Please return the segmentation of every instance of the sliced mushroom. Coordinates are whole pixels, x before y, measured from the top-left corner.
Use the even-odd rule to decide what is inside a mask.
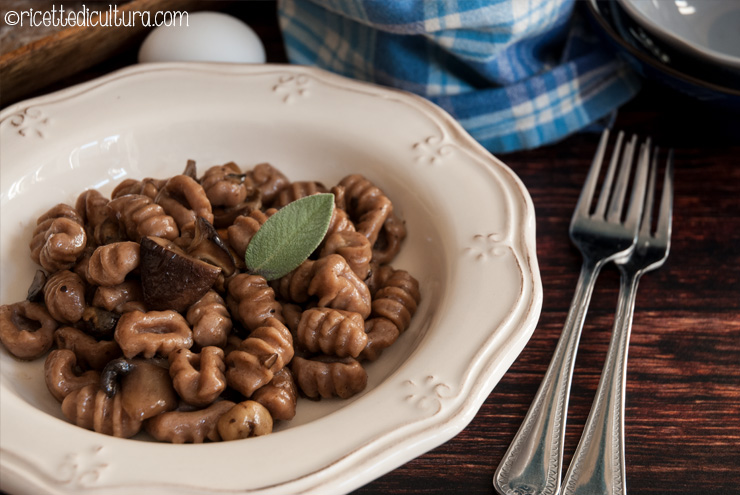
[[[235,405],[219,418],[217,425],[218,432],[222,439],[227,441],[265,435],[271,433],[273,428],[273,420],[268,410],[258,402],[249,400]]]
[[[193,239],[188,248],[187,253],[191,256],[197,259],[211,264],[221,268],[222,273],[225,277],[229,277],[236,269],[236,263],[228,247],[221,238],[212,224],[202,217],[198,217],[195,226],[195,230]]]
[[[186,163],[186,166],[182,174],[183,175],[187,176],[195,180],[197,180],[197,170],[196,163],[193,159],[188,159]]]
[[[254,210],[262,208],[262,198],[260,190],[256,188],[248,188],[246,197],[244,201],[234,206],[226,207],[214,207],[213,212],[214,219],[212,224],[217,228],[225,228],[231,226],[234,222],[236,218],[242,215],[247,215]]]
[[[115,313],[104,309],[92,306],[88,306],[83,313],[80,325],[84,332],[98,340],[103,339],[111,339],[114,334],[115,328],[120,317],[120,313]]]
[[[159,310],[171,309],[178,311],[185,311],[192,304],[197,301],[211,288],[221,272],[220,268],[188,255],[174,244],[164,239],[155,237],[144,237],[141,241],[141,278],[144,300],[147,306],[152,309]]]
[[[46,273],[42,270],[37,270],[35,274],[32,282],[28,290],[27,296],[27,300],[31,302],[39,302],[43,301],[44,296],[43,289],[46,283],[47,277]]]
[[[133,364],[128,360],[123,357],[110,361],[104,368],[101,375],[101,388],[109,398],[115,396],[120,389],[120,379],[130,373],[133,369]]]

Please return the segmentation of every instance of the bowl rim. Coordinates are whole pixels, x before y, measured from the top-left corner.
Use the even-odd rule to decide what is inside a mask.
[[[587,0],[586,5],[591,17],[607,35],[623,49],[641,62],[657,70],[686,83],[712,90],[716,92],[735,97],[740,97],[740,89],[735,89],[709,82],[685,73],[664,64],[625,41],[603,17],[597,4],[607,0]]]
[[[681,36],[667,29],[642,12],[633,2],[633,0],[616,0],[629,16],[635,21],[663,40],[698,57],[708,59],[718,64],[734,70],[740,69],[740,57],[729,55],[712,49]]]

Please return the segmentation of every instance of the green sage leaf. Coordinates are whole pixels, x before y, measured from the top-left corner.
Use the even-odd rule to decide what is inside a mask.
[[[265,277],[268,281],[282,277],[300,265],[320,244],[327,232],[334,209],[334,195],[329,192],[305,197],[290,203],[268,218],[251,240],[245,254],[245,263],[250,272]]]

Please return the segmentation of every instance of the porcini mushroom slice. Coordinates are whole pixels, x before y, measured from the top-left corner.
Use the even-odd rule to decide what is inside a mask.
[[[229,249],[221,238],[212,224],[202,217],[198,217],[195,226],[194,238],[188,248],[188,254],[197,259],[214,265],[222,269],[224,275],[227,277],[233,273],[236,269],[236,263]]]
[[[118,321],[121,315],[101,308],[89,306],[84,309],[80,325],[86,333],[98,339],[108,339],[112,338]]]
[[[101,388],[106,394],[110,398],[117,394],[120,388],[120,381],[122,377],[127,375],[133,370],[134,366],[131,362],[122,357],[110,361],[104,368],[101,374]]]
[[[156,310],[168,310],[185,311],[189,306],[200,299],[212,286],[221,272],[220,268],[188,255],[174,244],[162,238],[148,236],[141,239],[141,278],[144,300],[148,308]]]
[[[27,300],[31,302],[39,302],[43,301],[44,296],[43,289],[46,283],[47,278],[46,273],[42,270],[37,270],[35,274],[32,282],[28,290],[27,296]]]
[[[174,410],[178,404],[177,396],[172,384],[167,367],[159,365],[156,361],[139,359],[132,360],[133,369],[121,379],[122,406],[129,415],[136,420],[143,421],[164,412]]]

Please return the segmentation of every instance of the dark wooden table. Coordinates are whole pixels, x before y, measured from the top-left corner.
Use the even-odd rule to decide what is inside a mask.
[[[705,106],[647,82],[639,96],[620,110],[615,127],[653,137],[660,145],[676,149],[674,226],[671,253],[664,267],[645,276],[640,286],[629,354],[626,417],[627,484],[630,495],[740,494],[740,115],[724,114],[721,110]],[[537,218],[537,251],[545,298],[539,323],[527,347],[491,393],[471,423],[454,439],[357,490],[355,495],[389,494],[493,494],[491,476],[518,428],[546,370],[567,313],[580,267],[580,255],[570,244],[567,233],[570,217],[598,140],[596,134],[581,134],[541,149],[500,156],[522,179],[533,199]],[[592,402],[608,344],[618,290],[617,270],[606,268],[596,286],[576,361],[565,447],[565,466],[571,459]],[[286,62],[272,2],[249,2],[225,7],[251,24],[267,46],[268,62]],[[135,61],[135,51],[131,51],[45,89],[55,89],[90,78]]]

